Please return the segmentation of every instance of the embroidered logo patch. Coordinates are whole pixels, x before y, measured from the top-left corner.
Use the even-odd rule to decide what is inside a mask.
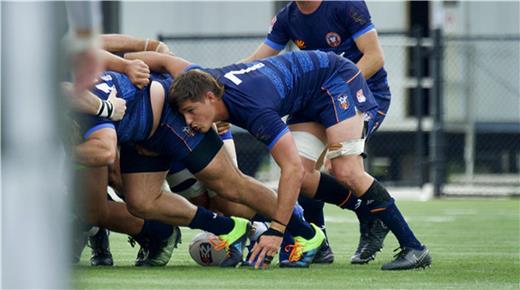
[[[365,97],[362,89],[359,89],[356,93],[356,97],[359,103],[362,103],[366,101],[366,97]]]
[[[183,132],[190,137],[193,137],[195,134],[192,129],[191,127],[187,126],[186,125],[183,129]]]
[[[330,32],[326,34],[326,41],[328,45],[332,47],[336,47],[340,45],[341,41],[341,38],[338,33],[334,32]]]
[[[302,40],[297,40],[294,42],[297,47],[301,49],[305,48],[305,42]]]
[[[347,110],[349,106],[348,100],[348,96],[344,94],[342,94],[338,96],[337,99],[340,104],[340,106],[343,110]]]

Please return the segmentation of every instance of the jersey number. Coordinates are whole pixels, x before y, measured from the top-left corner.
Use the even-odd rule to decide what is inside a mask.
[[[265,66],[263,63],[258,63],[254,65],[245,69],[241,69],[241,70],[227,72],[224,76],[226,78],[233,82],[234,84],[239,85],[243,82],[235,75],[239,75],[243,74],[256,70]]]
[[[108,86],[108,84],[106,83],[100,83],[96,85],[96,88],[101,91],[102,91],[107,94],[111,92],[113,88],[114,87]]]

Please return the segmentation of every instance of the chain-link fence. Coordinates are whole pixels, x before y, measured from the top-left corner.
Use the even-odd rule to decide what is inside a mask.
[[[486,183],[497,193],[520,193],[520,182],[518,173],[520,160],[520,139],[519,54],[519,38],[505,38],[500,41],[481,38],[466,38],[442,37],[435,43],[435,38],[421,38],[418,34],[413,37],[403,32],[378,32],[385,55],[385,64],[392,93],[391,106],[386,118],[379,130],[372,136],[368,146],[369,157],[366,162],[367,168],[375,177],[389,185],[409,185],[422,187],[425,183],[432,182],[437,183],[439,193],[460,194],[467,192],[474,194],[493,192],[482,191],[482,182]],[[166,42],[176,54],[207,67],[217,67],[237,62],[251,54],[263,40],[266,35],[249,35],[171,36],[159,35],[160,39]],[[264,146],[243,130],[234,128],[239,165],[244,172],[267,182],[276,182],[280,172]]]
[[[444,37],[443,81],[446,176],[445,193],[458,195],[469,194],[501,195],[520,194],[520,67],[520,36],[474,36],[470,37]]]

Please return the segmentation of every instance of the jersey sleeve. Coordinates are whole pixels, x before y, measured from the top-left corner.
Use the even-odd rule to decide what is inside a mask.
[[[269,151],[283,135],[289,131],[288,127],[282,120],[278,113],[270,110],[269,111],[265,111],[258,114],[252,118],[255,121],[251,121],[248,125],[248,131],[260,141],[268,147]]]
[[[283,50],[290,39],[288,28],[288,18],[287,7],[285,7],[272,19],[270,28],[267,36],[264,41],[264,45],[265,44],[275,50],[279,51]]]
[[[342,17],[345,21],[346,27],[351,34],[354,40],[358,38],[367,32],[375,28],[371,21],[371,17],[367,6],[364,1],[345,1],[342,8],[338,10],[343,14]]]

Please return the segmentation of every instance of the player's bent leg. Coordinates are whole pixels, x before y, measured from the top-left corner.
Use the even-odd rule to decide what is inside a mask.
[[[200,171],[194,174],[206,187],[216,192],[225,199],[242,204],[246,205],[250,207],[264,215],[269,217],[273,215],[276,209],[277,198],[275,192],[254,179],[243,174],[235,167],[225,151],[221,148],[209,163]]]
[[[344,141],[338,139],[341,134],[334,127],[345,127],[351,119],[349,119],[341,123],[328,129],[335,129],[327,132],[333,145],[338,145],[329,152],[328,156],[331,160],[334,173],[343,182],[360,198],[370,211],[384,222],[394,234],[398,240],[403,250],[401,254],[392,262],[384,265],[383,269],[387,270],[402,269],[408,269],[427,266],[431,263],[431,258],[428,251],[416,238],[401,214],[390,195],[385,188],[364,171],[363,163],[360,154],[363,152],[360,141],[356,139],[347,139],[353,137],[343,135]],[[419,255],[417,259],[408,259],[415,254]],[[353,127],[356,123],[350,123]],[[346,130],[341,133],[350,131]]]

